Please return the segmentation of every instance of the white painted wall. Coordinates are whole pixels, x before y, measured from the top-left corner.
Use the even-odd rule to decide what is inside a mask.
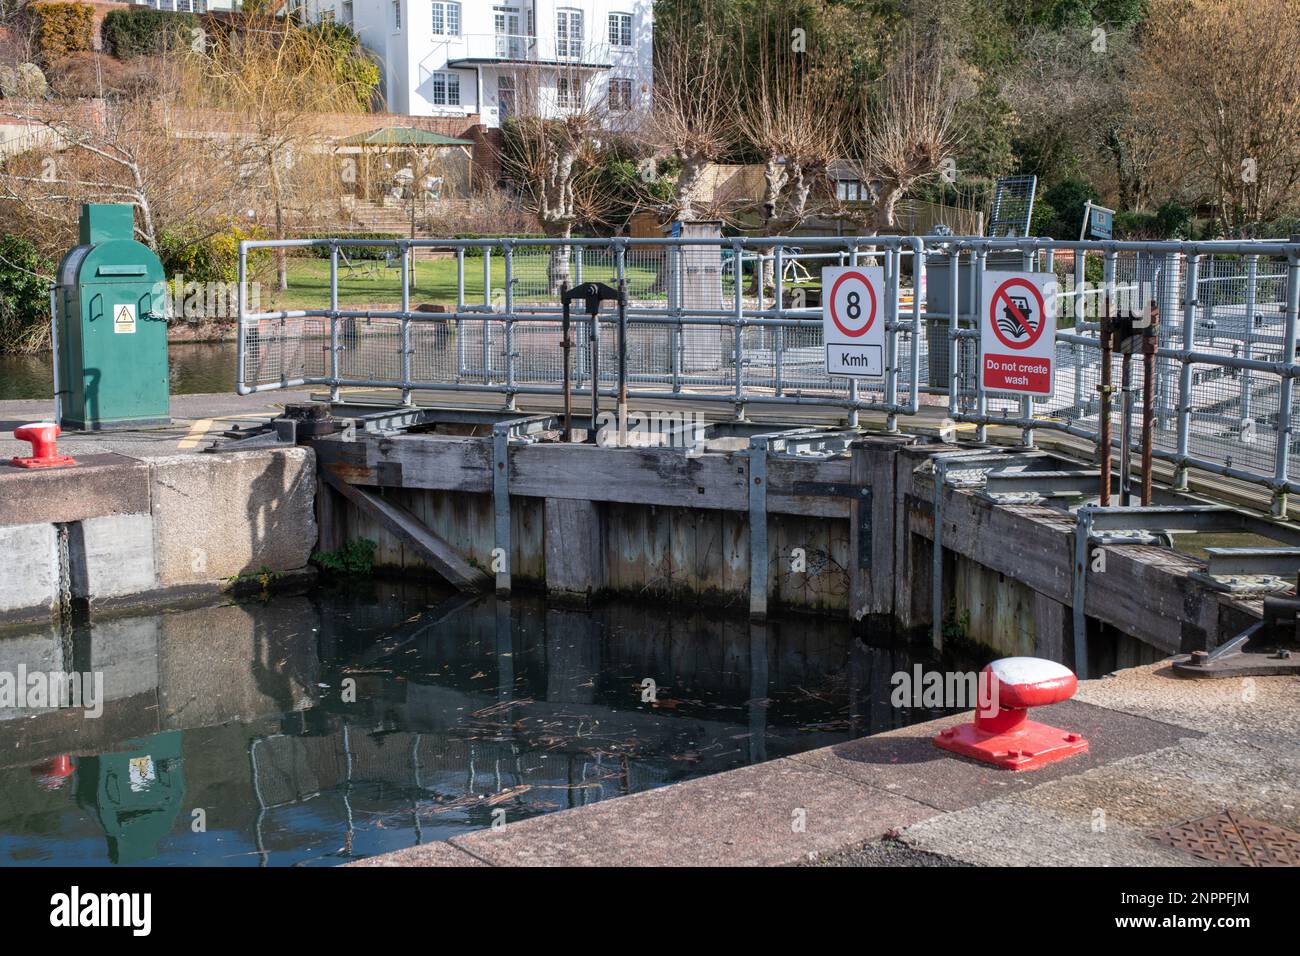
[[[631,80],[633,109],[648,106],[652,76],[653,17],[650,0],[461,0],[459,36],[434,34],[433,0],[305,0],[306,12],[313,17],[332,14],[339,22],[350,21],[365,46],[380,61],[388,107],[393,112],[425,116],[464,116],[479,113],[488,126],[498,126],[502,118],[498,79],[520,68],[501,61],[506,55],[524,56],[541,66],[557,58],[557,11],[581,11],[583,24],[582,61],[600,66],[588,73],[588,97],[605,98],[610,77]],[[509,7],[518,14],[519,34],[531,38],[512,42],[496,39],[496,7]],[[610,45],[608,17],[613,12],[632,16],[632,33],[630,46]],[[554,104],[554,78],[543,69],[528,68],[543,88],[543,102]],[[459,104],[441,103],[448,73],[459,80]],[[401,27],[396,26],[395,8],[400,10]]]

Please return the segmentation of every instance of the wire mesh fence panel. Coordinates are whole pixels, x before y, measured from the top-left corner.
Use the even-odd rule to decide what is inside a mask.
[[[514,362],[514,379],[517,385],[543,386],[554,386],[562,382],[563,369],[562,328],[557,322],[525,321],[512,322]]]
[[[413,382],[428,383],[459,384],[462,380],[458,358],[464,343],[463,336],[465,322],[458,324],[448,320],[434,319],[412,321],[409,328],[410,374]]]
[[[400,384],[402,380],[402,347],[401,320],[385,318],[339,318],[337,322],[338,374],[340,379],[347,381],[370,381],[381,380]]]
[[[304,318],[272,319],[259,320],[246,327],[243,353],[246,382],[256,385],[268,385],[301,379],[319,379],[327,375],[330,340],[328,333],[328,319],[309,317]]]

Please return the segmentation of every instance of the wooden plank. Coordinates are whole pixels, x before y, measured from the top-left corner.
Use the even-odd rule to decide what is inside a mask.
[[[602,448],[586,445],[541,443],[511,447],[510,492],[516,495],[744,511],[748,506],[744,456],[739,454],[708,454],[692,458],[671,450]],[[322,467],[351,484],[485,493],[492,491],[492,440],[418,434],[378,438],[368,437],[352,442],[325,439],[317,443]],[[847,460],[800,461],[773,459],[769,512],[846,518],[849,503],[837,499],[793,495],[794,481],[847,481],[850,469]]]
[[[643,550],[645,569],[645,589],[648,594],[667,595],[671,593],[671,561],[670,552],[671,532],[670,509],[650,507],[642,510],[646,513],[645,535]]]
[[[724,511],[696,511],[696,551],[693,576],[695,580],[697,595],[714,600],[724,591],[724,573],[722,520]]]
[[[646,544],[648,508],[608,502],[605,507],[607,539],[606,563],[607,567],[607,583],[610,588],[625,593],[639,594],[645,590],[647,581],[654,571],[647,563]]]
[[[882,437],[863,440],[851,451],[851,476],[848,484],[855,487],[869,487],[872,491],[870,525],[871,529],[870,568],[860,568],[857,558],[859,546],[860,509],[865,505],[856,501],[852,503],[849,527],[849,609],[851,618],[858,620],[867,615],[892,614],[895,608],[896,544],[894,529],[897,502],[895,473],[899,449],[915,439]]]
[[[512,512],[512,568],[514,573],[524,578],[540,582],[546,579],[544,516],[544,501],[540,499],[515,497],[511,500]]]
[[[684,508],[673,508],[669,517],[670,526],[669,557],[671,570],[670,575],[671,588],[674,594],[680,597],[698,594],[694,575],[696,551],[696,522],[694,512]]]
[[[1034,655],[1073,667],[1075,663],[1072,650],[1072,609],[1035,591],[1034,596]],[[1067,638],[1071,646],[1067,657]]]
[[[373,495],[325,472],[326,480],[370,520],[418,550],[429,565],[458,589],[478,592],[489,589],[491,582],[487,575],[472,566],[442,539],[434,534],[403,507]]]
[[[548,594],[589,597],[605,587],[605,533],[603,516],[597,503],[565,499],[544,499],[545,578]]]
[[[747,516],[732,512],[723,512],[722,538],[723,556],[723,575],[724,589],[733,599],[742,598],[747,595],[749,584],[749,532]]]

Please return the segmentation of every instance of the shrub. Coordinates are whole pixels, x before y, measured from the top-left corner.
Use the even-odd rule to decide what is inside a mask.
[[[115,10],[108,13],[103,20],[101,31],[106,47],[117,57],[124,60],[143,55],[158,54],[178,45],[188,45],[199,26],[200,20],[192,14],[163,12],[146,8],[135,8],[128,10]]]
[[[21,63],[14,67],[0,66],[0,96],[11,99],[38,99],[44,96],[48,88],[46,77],[40,68],[35,63]]]
[[[1170,201],[1163,204],[1154,212],[1147,212],[1128,210],[1117,212],[1115,220],[1116,239],[1141,241],[1146,240],[1192,239],[1196,231],[1191,210],[1175,202]]]
[[[369,232],[360,231],[343,233],[310,233],[297,236],[294,238],[314,239],[343,238],[361,240],[367,239],[384,240],[400,240],[410,237],[406,234],[383,232]],[[360,246],[356,247],[342,247],[348,258],[352,260],[373,260],[384,259],[392,247],[372,246]],[[297,253],[313,258],[330,259],[330,250],[328,246],[314,246],[288,250],[291,255]]]
[[[195,237],[173,229],[162,229],[159,242],[160,256],[167,277],[182,275],[186,281],[203,282],[236,282],[238,277],[238,246],[241,241],[267,238],[259,227],[245,227],[237,223],[233,223],[205,236]],[[250,272],[258,268],[260,259],[267,259],[267,251],[259,250],[250,255]]]
[[[28,6],[28,11],[34,19],[37,44],[42,59],[47,63],[73,53],[90,51],[93,45],[94,7],[85,3],[43,3]]]
[[[0,234],[0,352],[33,351],[48,344],[49,316],[48,289],[56,264],[41,255],[34,244],[25,238],[11,234]]]
[[[342,88],[349,92],[358,108],[365,110],[370,107],[380,84],[381,76],[378,65],[365,55],[358,35],[349,26],[330,20],[325,20],[304,29],[319,35],[333,64],[333,70]]]
[[[1042,199],[1055,209],[1057,214],[1056,221],[1049,225],[1050,235],[1059,239],[1078,239],[1083,225],[1083,208],[1089,200],[1096,202],[1101,197],[1089,182],[1077,179],[1064,179],[1043,193]]]
[[[1040,198],[1034,202],[1029,229],[1029,235],[1036,237],[1046,237],[1053,236],[1053,232],[1059,221],[1059,214],[1055,207],[1044,199]]]

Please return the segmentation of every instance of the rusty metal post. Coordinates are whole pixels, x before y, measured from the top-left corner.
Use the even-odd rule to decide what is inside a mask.
[[[1124,507],[1131,505],[1131,439],[1133,400],[1132,371],[1132,357],[1126,344],[1121,356],[1121,406],[1120,445],[1121,451],[1119,481],[1120,504]],[[1112,326],[1112,343],[1114,340],[1114,330]]]
[[[562,323],[563,382],[564,422],[564,442],[573,442],[572,417],[572,384],[571,361],[572,342],[571,337],[570,302],[567,295],[568,285],[566,281],[561,283]]]
[[[1155,359],[1159,336],[1159,312],[1158,303],[1153,301],[1151,324],[1145,333],[1142,346],[1144,372],[1141,450],[1141,502],[1143,506],[1151,506],[1152,500],[1153,444],[1155,391]]]
[[[620,278],[618,282],[617,304],[618,312],[618,402],[617,408],[619,427],[619,439],[620,447],[627,447],[628,390],[627,379],[627,321],[626,310],[627,304],[626,279]]]
[[[1110,507],[1112,457],[1111,452],[1111,419],[1110,406],[1112,389],[1112,336],[1111,295],[1108,287],[1105,296],[1105,310],[1101,320],[1100,340],[1101,344],[1101,367],[1098,388],[1100,395],[1099,430],[1100,458],[1100,478],[1099,503],[1101,507]]]

